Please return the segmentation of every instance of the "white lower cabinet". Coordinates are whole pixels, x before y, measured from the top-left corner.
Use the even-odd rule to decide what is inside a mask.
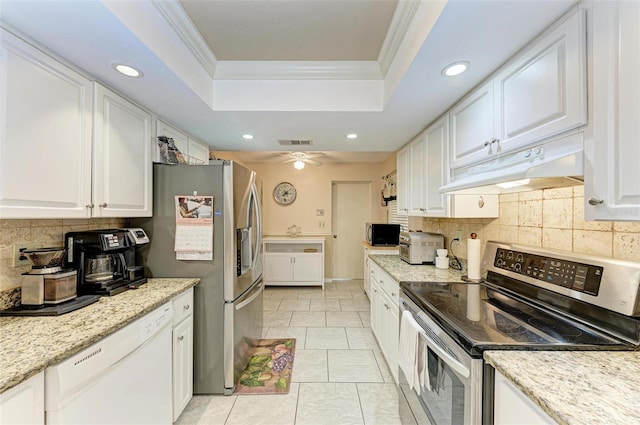
[[[605,2],[593,1],[582,3],[588,10],[592,30],[590,34],[590,67],[592,78],[589,88],[593,133],[585,138],[584,210],[586,220],[640,221],[640,145],[638,138],[640,131],[640,79],[637,72],[640,66],[640,3],[635,1]]]
[[[173,321],[173,337],[172,350],[173,372],[173,421],[175,422],[191,399],[193,394],[193,305],[194,290],[191,289],[173,300],[173,308],[174,312]]]
[[[494,425],[552,425],[557,423],[504,376],[496,370],[495,376],[494,411]]]
[[[369,255],[399,255],[399,247],[391,247],[387,248],[383,247],[372,247],[365,245],[364,248],[364,264],[363,283],[365,293],[370,297],[370,285],[371,281],[370,272],[370,262],[373,260],[370,260]]]
[[[290,238],[269,237],[264,239],[263,253],[264,285],[302,286],[321,285],[324,289],[324,238],[319,237],[313,238],[306,237]]]
[[[0,424],[45,424],[45,412],[44,400],[45,396],[44,379],[44,372],[41,372],[15,387],[1,394],[0,395]]]
[[[371,314],[371,324],[372,330],[380,346],[381,350],[396,383],[398,383],[398,368],[399,318],[399,284],[394,280],[375,263],[370,262],[371,291],[370,292]]]

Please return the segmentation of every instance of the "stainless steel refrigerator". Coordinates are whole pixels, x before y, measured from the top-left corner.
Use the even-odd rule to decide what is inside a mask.
[[[251,348],[262,333],[263,297],[261,225],[262,181],[254,172],[234,162],[216,160],[207,165],[194,166],[154,164],[153,218],[132,220],[135,225],[144,229],[150,237],[150,244],[139,252],[148,277],[200,277],[202,282],[195,287],[194,330],[194,394],[231,394],[240,374],[247,364]],[[213,218],[213,260],[177,260],[173,245],[176,234],[176,196],[213,196],[213,204],[209,212]]]

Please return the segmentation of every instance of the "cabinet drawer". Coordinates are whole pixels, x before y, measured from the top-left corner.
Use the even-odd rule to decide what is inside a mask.
[[[177,297],[173,301],[173,317],[172,322],[174,326],[193,314],[193,303],[194,305],[193,296],[193,288],[190,289]]]
[[[376,281],[382,291],[384,291],[387,295],[393,302],[396,306],[399,305],[399,284],[384,271],[375,264],[371,262],[371,267],[370,272],[371,278]]]

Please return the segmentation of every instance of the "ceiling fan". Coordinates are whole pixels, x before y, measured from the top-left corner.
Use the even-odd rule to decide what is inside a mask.
[[[282,154],[290,158],[281,163],[286,163],[293,162],[296,169],[303,169],[306,164],[317,166],[323,165],[318,161],[317,161],[312,158],[318,158],[324,156],[324,154],[319,152],[308,153],[300,152],[288,152]]]

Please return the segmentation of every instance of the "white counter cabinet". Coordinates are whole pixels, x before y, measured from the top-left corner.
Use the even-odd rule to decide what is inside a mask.
[[[173,340],[172,344],[173,378],[173,421],[176,421],[193,396],[193,326],[194,290],[191,288],[173,300],[173,311],[172,326]]]
[[[284,286],[321,286],[324,290],[324,267],[325,241],[323,237],[268,237],[263,239],[263,260],[265,285]]]
[[[373,262],[370,262],[370,280],[371,328],[380,346],[381,350],[391,372],[395,382],[398,383],[398,357],[399,335],[399,283],[389,276],[383,269]]]
[[[372,260],[370,260],[369,255],[399,255],[399,247],[388,247],[372,246],[365,243],[364,246],[364,264],[363,283],[365,293],[371,298],[370,292],[371,280],[370,269]]]
[[[44,372],[41,372],[0,395],[0,424],[29,424],[33,425],[45,423],[44,402]]]
[[[539,407],[535,404],[521,391],[504,376],[496,370],[495,376],[494,411],[494,425],[553,425],[557,423]]]

